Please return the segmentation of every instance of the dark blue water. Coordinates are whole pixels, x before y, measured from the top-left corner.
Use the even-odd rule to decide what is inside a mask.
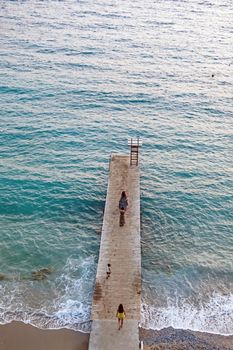
[[[141,161],[142,263],[143,281],[142,326],[157,328],[171,326],[233,335],[233,202],[232,198],[233,180],[233,110],[232,106],[233,86],[233,33],[232,20],[233,6],[231,1],[174,1],[170,0],[150,1],[84,1],[1,1],[0,6],[0,151],[0,273],[5,275],[0,284],[0,322],[4,323],[14,319],[24,320],[40,327],[54,328],[63,326],[80,330],[80,323],[90,320],[90,309],[97,262],[103,211],[105,201],[109,157],[112,152],[128,153],[127,138],[138,135],[142,138]],[[52,272],[44,281],[31,281],[31,273],[44,267],[51,268]]]

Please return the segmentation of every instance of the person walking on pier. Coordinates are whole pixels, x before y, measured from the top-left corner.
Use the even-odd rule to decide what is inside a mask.
[[[118,330],[120,330],[122,328],[124,319],[125,319],[126,315],[122,304],[119,304],[117,311],[116,316],[118,319]]]
[[[119,208],[120,212],[125,213],[126,210],[128,206],[128,201],[127,196],[125,191],[122,191],[121,197],[119,201]]]
[[[125,212],[127,209],[128,205],[128,201],[125,191],[123,191],[121,195],[121,197],[119,201],[120,218],[119,224],[120,226],[124,226],[125,222],[125,218],[124,216]]]
[[[111,273],[111,265],[109,262],[107,265],[106,278],[107,279],[110,277]]]

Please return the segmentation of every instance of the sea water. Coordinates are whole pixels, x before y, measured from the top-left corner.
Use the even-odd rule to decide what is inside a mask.
[[[143,142],[140,155],[141,180],[142,290],[141,325],[157,329],[170,326],[233,335],[233,210],[232,200],[233,178],[232,162],[233,152],[232,134],[233,128],[233,29],[232,24],[233,6],[231,0],[163,0],[31,1],[0,1],[0,188],[0,322],[5,323],[14,320],[22,320],[43,328],[57,328],[88,329],[92,297],[96,271],[108,175],[109,157],[111,153],[128,153],[127,137],[140,136]],[[43,268],[51,269],[45,280],[35,281],[32,273]]]

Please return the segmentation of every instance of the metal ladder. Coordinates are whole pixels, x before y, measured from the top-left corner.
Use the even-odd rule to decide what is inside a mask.
[[[128,140],[128,144],[130,147],[130,164],[131,166],[134,165],[138,166],[139,160],[139,148],[142,144],[142,142],[139,137],[135,138],[132,138]]]

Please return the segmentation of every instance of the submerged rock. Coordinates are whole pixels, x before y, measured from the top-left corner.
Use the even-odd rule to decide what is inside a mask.
[[[37,271],[33,271],[30,276],[8,276],[2,273],[0,273],[0,281],[11,281],[30,280],[35,280],[40,281],[46,279],[50,273],[51,274],[53,271],[53,269],[48,267],[49,268],[43,268]]]
[[[34,280],[38,280],[38,281],[46,279],[48,275],[52,273],[53,270],[50,268],[43,268],[37,271],[32,272],[32,279]]]
[[[0,273],[0,281],[7,279],[6,278],[6,276],[4,274]]]
[[[50,274],[54,271],[53,270],[52,268],[43,268],[38,271],[39,272],[46,274]]]

